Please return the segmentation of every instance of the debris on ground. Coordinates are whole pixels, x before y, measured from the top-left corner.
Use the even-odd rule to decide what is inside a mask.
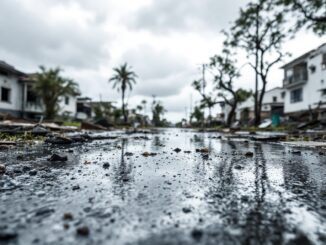
[[[145,157],[154,156],[155,156],[158,154],[156,153],[149,152],[145,152],[141,154]]]
[[[0,174],[4,174],[6,171],[6,166],[4,164],[0,164]]]
[[[248,157],[253,157],[254,155],[254,153],[250,151],[249,151],[245,153],[245,156]]]
[[[181,149],[179,148],[175,148],[173,151],[177,153],[181,152]]]
[[[196,152],[203,153],[209,153],[209,149],[207,148],[202,148],[200,149],[196,149]]]
[[[57,154],[53,154],[49,159],[48,157],[48,161],[52,161],[53,162],[58,161],[63,162],[68,160],[68,157],[66,156],[61,156]]]
[[[83,236],[89,236],[89,234],[90,232],[88,227],[86,226],[80,226],[82,227],[78,227],[76,231],[78,235]]]

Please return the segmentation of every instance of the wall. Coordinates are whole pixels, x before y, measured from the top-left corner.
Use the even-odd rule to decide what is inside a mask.
[[[322,65],[321,67],[322,59],[322,53],[326,53],[326,44],[324,46],[317,50],[314,57],[308,58],[307,62],[308,72],[308,81],[303,85],[294,87],[286,90],[286,95],[285,99],[284,112],[289,113],[301,111],[308,110],[310,105],[312,108],[316,108],[319,101],[326,101],[326,96],[322,96],[320,89],[326,89],[326,69],[322,70]],[[292,90],[303,87],[303,93],[302,95],[303,99],[301,102],[291,103],[290,98],[290,94]],[[309,68],[309,67],[313,65],[316,67],[316,72],[312,73]]]
[[[22,88],[19,83],[17,77],[13,75],[5,76],[0,74],[0,94],[1,92],[1,87],[5,87],[11,89],[10,96],[10,102],[3,102],[0,100],[0,109],[2,109],[6,111],[10,110],[11,111],[20,111],[22,107]],[[0,95],[0,99],[1,99],[1,93]]]
[[[59,104],[60,108],[59,115],[63,115],[65,112],[69,112],[70,113],[69,116],[71,117],[75,117],[77,112],[77,100],[76,96],[70,96],[72,95],[66,97],[69,97],[69,103],[67,106],[65,103],[65,97],[61,97],[60,99],[60,103]]]

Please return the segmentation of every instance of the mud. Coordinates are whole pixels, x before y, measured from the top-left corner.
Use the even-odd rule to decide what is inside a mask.
[[[170,129],[156,134],[126,134],[122,132],[99,135],[99,140],[62,145],[44,145],[28,146],[0,151],[0,161],[4,172],[0,176],[0,244],[201,244],[326,244],[326,156],[313,149],[300,149],[300,154],[293,154],[294,149],[290,146],[274,143],[224,140],[216,133],[200,133]],[[67,156],[67,161],[48,161],[54,153],[62,157]]]

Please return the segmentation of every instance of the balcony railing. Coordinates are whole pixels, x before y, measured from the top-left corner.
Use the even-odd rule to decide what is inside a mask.
[[[308,80],[308,76],[306,75],[301,75],[299,76],[294,76],[287,78],[286,77],[283,81],[283,86],[286,87],[291,87],[293,86],[305,84]]]

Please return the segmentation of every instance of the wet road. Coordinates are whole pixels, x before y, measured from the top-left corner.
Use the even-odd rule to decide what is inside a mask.
[[[62,148],[39,146],[21,148],[17,151],[0,152],[0,161],[6,165],[6,174],[0,177],[0,244],[212,244],[326,244],[326,155],[320,155],[318,151],[308,150],[293,153],[293,149],[279,144],[265,144],[250,142],[220,140],[217,134],[200,133],[170,129],[157,134],[122,135],[116,139],[99,141]],[[68,156],[68,161],[60,163],[46,161],[53,152]],[[201,153],[195,150],[206,148],[210,151]],[[247,152],[252,152],[254,156],[245,156]],[[173,150],[180,147],[180,153]]]

